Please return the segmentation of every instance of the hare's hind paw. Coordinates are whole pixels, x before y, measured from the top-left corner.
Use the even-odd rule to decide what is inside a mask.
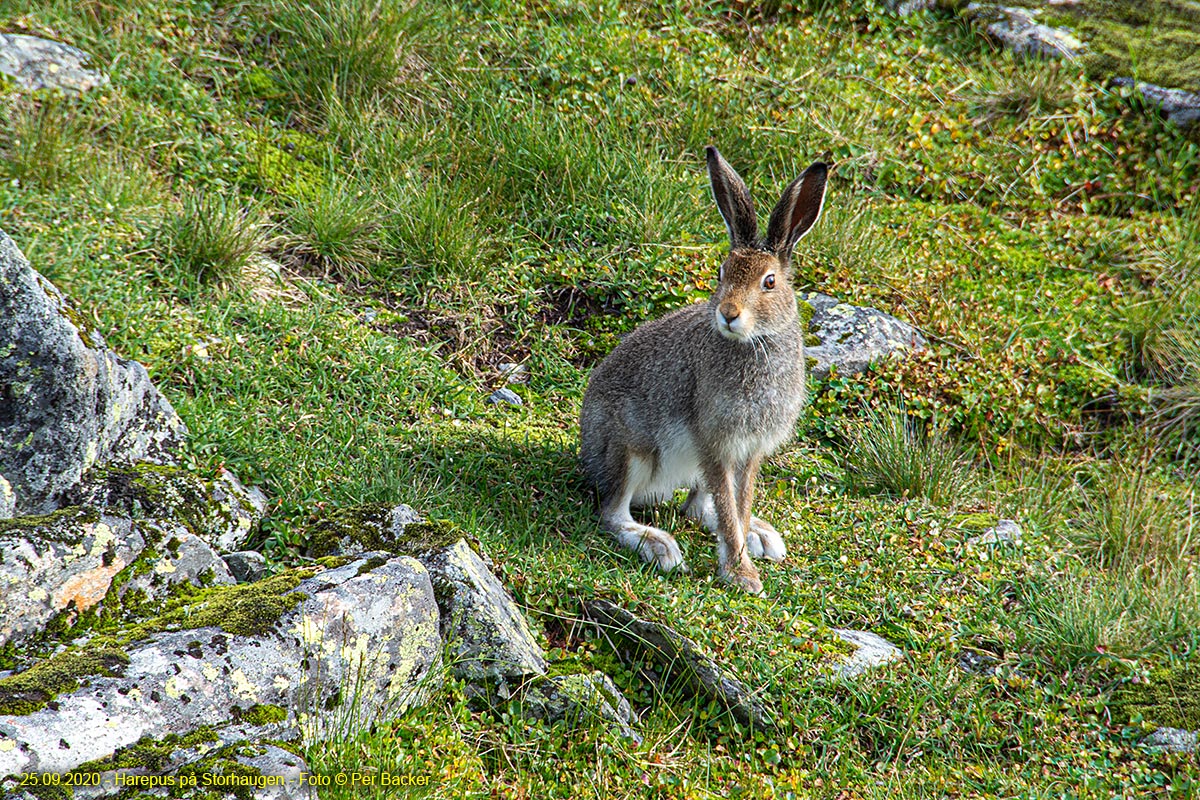
[[[753,558],[765,558],[772,561],[782,561],[786,556],[786,546],[781,535],[772,525],[757,517],[752,516],[746,536],[747,550]]]
[[[737,567],[721,570],[720,578],[734,587],[753,595],[763,595],[763,585],[756,569],[751,564],[745,567]]]
[[[678,542],[668,533],[660,529],[634,523],[626,523],[613,533],[620,544],[638,553],[643,560],[664,572],[678,571],[687,573],[689,569],[685,563]]]

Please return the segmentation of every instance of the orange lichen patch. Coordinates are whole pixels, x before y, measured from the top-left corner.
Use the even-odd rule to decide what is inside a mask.
[[[100,602],[106,596],[114,576],[124,568],[125,562],[118,558],[110,565],[98,567],[75,576],[64,583],[54,594],[52,598],[53,607],[57,610],[63,610],[73,603],[77,612],[83,612]]]

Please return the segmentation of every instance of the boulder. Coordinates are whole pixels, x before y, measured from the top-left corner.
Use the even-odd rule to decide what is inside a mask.
[[[0,680],[0,777],[29,772],[62,772],[102,759],[147,737],[184,736],[211,729],[223,741],[236,737],[322,740],[337,731],[361,729],[421,698],[422,684],[441,656],[437,606],[427,571],[414,559],[377,553],[324,569],[294,570],[257,583],[211,589],[153,619],[113,635],[100,636],[58,654],[28,670]]]
[[[21,89],[31,91],[56,89],[76,93],[81,93],[108,83],[108,77],[87,66],[92,60],[89,54],[70,45],[29,35],[0,33],[0,73],[8,77]]]
[[[1023,540],[1023,532],[1020,526],[1013,520],[1005,519],[997,522],[995,526],[990,527],[981,534],[969,538],[963,543],[970,548],[976,548],[985,546],[1008,545],[1020,545]]]
[[[903,651],[878,635],[870,632],[836,628],[831,631],[844,641],[856,647],[855,653],[832,665],[832,672],[836,677],[846,679],[858,677],[868,671],[903,658]]]
[[[465,539],[460,540],[422,559],[429,570],[442,615],[442,631],[448,647],[449,666],[454,673],[476,684],[496,687],[502,698],[509,696],[513,688],[531,677],[544,674],[546,670],[545,658],[522,613],[503,586]]]
[[[166,600],[180,584],[209,585],[234,583],[231,574],[211,547],[181,524],[165,520],[136,520],[77,506],[40,517],[20,517],[0,524],[0,647],[39,637],[48,626],[60,634],[75,625],[82,617],[121,620]]]
[[[9,519],[15,514],[15,496],[11,486],[7,480],[0,474],[0,520]]]
[[[585,611],[606,637],[620,641],[628,659],[646,658],[656,663],[661,669],[694,695],[713,699],[728,710],[734,718],[743,724],[759,728],[771,728],[774,723],[763,701],[743,683],[731,675],[693,641],[666,625],[642,618],[606,600],[594,599],[585,603]]]
[[[143,366],[115,355],[50,282],[34,271],[11,239],[0,231],[0,471],[15,493],[15,514],[44,514],[59,508],[62,495],[77,485],[88,468],[103,463],[129,464],[140,461],[169,465],[187,430],[167,399],[153,386]]]
[[[872,363],[897,354],[923,349],[926,345],[925,339],[913,326],[890,315],[872,308],[850,305],[828,295],[813,293],[800,293],[800,299],[813,309],[808,329],[819,341],[815,344],[805,344],[805,355],[816,362],[810,366],[810,373],[819,379],[828,377],[831,367],[836,366],[840,375],[852,375],[863,371]]]
[[[1148,105],[1158,108],[1168,120],[1184,128],[1190,127],[1200,122],[1200,94],[1178,89],[1166,88],[1152,84],[1135,81],[1131,78],[1121,77],[1113,80],[1113,84],[1119,87],[1136,89]]]
[[[969,3],[964,11],[966,16],[984,27],[989,36],[1017,55],[1056,58],[1071,60],[1077,59],[1085,44],[1067,29],[1048,26],[1037,21],[1038,9],[1004,6],[981,3]]]

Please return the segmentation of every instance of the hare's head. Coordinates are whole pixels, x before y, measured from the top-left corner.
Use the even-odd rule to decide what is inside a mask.
[[[820,216],[826,188],[827,165],[815,162],[787,187],[771,215],[766,238],[759,238],[754,207],[746,184],[713,146],[707,149],[707,163],[714,199],[727,225],[731,245],[729,254],[720,268],[718,287],[709,304],[713,312],[713,325],[722,336],[735,341],[747,342],[756,337],[771,335],[792,325],[797,315],[795,298],[791,282],[790,258],[795,245],[811,228]]]

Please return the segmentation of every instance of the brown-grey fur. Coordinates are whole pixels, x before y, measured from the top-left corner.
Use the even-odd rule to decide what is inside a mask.
[[[581,412],[581,459],[585,473],[599,494],[603,527],[663,569],[685,568],[675,540],[667,533],[638,523],[629,516],[628,507],[665,499],[677,488],[692,488],[685,510],[717,533],[722,578],[750,592],[762,591],[750,554],[782,559],[786,548],[774,528],[749,514],[760,460],[790,438],[805,398],[803,336],[790,279],[791,248],[819,217],[827,169],[816,163],[787,188],[772,215],[766,240],[758,241],[752,203],[743,181],[712,147],[707,162],[715,199],[729,230],[733,248],[722,266],[718,288],[707,302],[684,308],[637,328],[592,372]]]

